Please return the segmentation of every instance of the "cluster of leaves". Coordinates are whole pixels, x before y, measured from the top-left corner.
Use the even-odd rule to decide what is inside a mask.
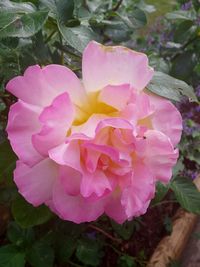
[[[69,266],[100,266],[105,258],[105,251],[109,250],[112,256],[113,252],[118,262],[112,266],[126,267],[145,266],[145,254],[142,250],[137,258],[131,257],[122,244],[130,239],[134,232],[140,228],[140,220],[135,220],[121,226],[104,218],[93,224],[76,225],[72,223],[62,222],[57,218],[44,206],[35,209],[20,197],[12,180],[12,176],[15,166],[16,158],[5,136],[5,128],[9,106],[16,100],[4,91],[5,83],[14,76],[19,75],[30,65],[37,64],[44,65],[52,63],[64,64],[81,76],[81,53],[90,40],[95,40],[108,44],[121,44],[139,51],[144,51],[149,55],[151,65],[155,68],[156,72],[147,89],[157,94],[175,101],[182,101],[184,95],[190,100],[178,105],[184,114],[198,108],[198,101],[191,86],[197,87],[200,76],[200,9],[198,0],[189,1],[191,5],[183,6],[184,1],[178,0],[173,12],[168,12],[165,17],[159,18],[159,10],[155,10],[161,1],[147,1],[156,5],[147,4],[142,0],[133,1],[129,0],[38,0],[20,1],[0,0],[0,161],[0,204],[8,207],[11,211],[10,219],[15,221],[9,223],[6,236],[0,249],[0,267],[22,267],[26,264],[34,267]],[[169,191],[173,192],[171,201],[178,201],[183,208],[191,212],[200,214],[200,194],[191,180],[185,177],[184,168],[187,159],[195,165],[196,170],[200,170],[199,129],[199,121],[190,116],[186,115],[185,122],[189,128],[194,128],[192,133],[184,133],[180,147],[180,160],[174,172],[174,178],[168,186],[158,185],[155,199],[151,202],[151,207],[162,204],[163,199]],[[171,232],[171,220],[167,216],[163,223],[167,231]],[[152,18],[158,11],[157,19]]]

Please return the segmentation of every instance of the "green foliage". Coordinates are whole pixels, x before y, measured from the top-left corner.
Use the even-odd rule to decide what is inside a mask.
[[[176,198],[182,207],[188,211],[191,212],[195,213],[200,214],[200,193],[192,181],[184,177],[176,177],[172,182],[170,185],[171,188],[175,194]]]
[[[169,185],[165,185],[160,182],[157,182],[156,187],[156,193],[154,198],[151,203],[153,205],[157,204],[157,203],[161,202],[167,193],[169,189]]]
[[[121,267],[135,267],[137,266],[135,261],[134,258],[128,255],[123,255],[119,258],[118,262],[118,266]]]
[[[25,253],[20,251],[15,245],[8,245],[0,247],[0,267],[24,267],[25,265]]]
[[[54,251],[50,244],[44,240],[41,239],[41,240],[36,241],[27,252],[27,260],[31,266],[36,267],[52,267],[54,262]]]
[[[52,215],[48,208],[47,207],[43,205],[39,207],[36,208],[34,207],[30,204],[23,198],[20,196],[19,196],[13,201],[12,208],[12,213],[17,223],[22,227],[24,227],[24,228],[42,224],[46,222],[50,219]]]
[[[4,179],[11,180],[14,168],[15,168],[16,156],[12,150],[12,149],[8,141],[4,141],[4,142],[0,144],[0,177],[0,181]]]
[[[125,222],[126,223],[120,224],[117,223],[112,220],[111,219],[111,224],[114,231],[121,237],[125,240],[131,239],[130,238],[132,235],[134,231],[138,226],[138,222],[134,220]]]
[[[80,262],[81,262],[86,265],[93,266],[99,266],[99,265],[104,254],[101,249],[102,249],[102,246],[99,240],[86,238],[79,239],[76,251],[76,256]]]
[[[153,78],[147,87],[150,91],[164,97],[178,101],[182,100],[182,96],[187,96],[190,100],[191,101],[197,101],[197,99],[193,91],[192,87],[188,85],[184,82],[174,78],[168,75],[161,72],[155,72]]]
[[[76,27],[71,28],[65,26],[61,24],[59,25],[59,29],[64,39],[67,43],[68,44],[80,52],[83,52],[84,49],[88,43],[92,40],[96,40],[97,38],[97,37],[93,31],[89,28],[85,26],[81,25]]]

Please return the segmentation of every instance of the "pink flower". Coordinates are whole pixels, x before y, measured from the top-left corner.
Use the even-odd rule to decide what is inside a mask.
[[[83,77],[80,81],[75,74],[67,67],[56,65],[49,65],[43,68],[32,66],[26,70],[24,76],[20,76],[13,79],[7,84],[7,90],[20,99],[10,109],[7,131],[13,149],[19,158],[14,175],[14,180],[20,192],[26,200],[36,206],[45,203],[54,212],[63,219],[78,223],[95,220],[104,213],[119,223],[145,213],[155,192],[155,185],[157,181],[168,183],[172,175],[172,168],[176,163],[178,155],[178,150],[174,148],[180,140],[182,128],[182,120],[180,114],[171,102],[158,96],[149,93],[144,90],[153,75],[153,69],[148,66],[148,60],[145,54],[136,52],[123,47],[105,47],[93,41],[88,44],[83,54]]]

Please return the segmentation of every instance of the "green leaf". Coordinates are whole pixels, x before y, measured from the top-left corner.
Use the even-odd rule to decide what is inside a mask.
[[[67,27],[62,24],[59,24],[59,29],[64,39],[67,43],[68,44],[77,50],[82,53],[85,48],[87,45],[91,40],[95,40],[97,39],[97,35],[89,28],[85,26],[81,25],[76,27],[71,28]]]
[[[58,19],[61,23],[65,23],[69,20],[73,18],[74,5],[74,1],[72,0],[58,0],[56,1],[57,13]]]
[[[20,3],[12,2],[8,0],[4,0],[0,2],[0,10],[2,11],[16,13],[30,13],[36,11],[36,7],[31,3]]]
[[[119,224],[115,222],[112,220],[111,219],[111,224],[115,232],[121,237],[125,240],[131,239],[129,238],[131,237],[133,233],[135,228],[134,221],[128,221],[122,224]]]
[[[190,20],[192,21],[196,19],[196,12],[192,11],[194,10],[190,11],[179,10],[177,11],[170,12],[166,14],[167,19],[174,20],[180,19],[185,20]]]
[[[118,260],[118,265],[116,266],[123,267],[136,267],[137,265],[133,257],[132,257],[128,255],[125,255],[121,256]]]
[[[136,9],[132,11],[131,14],[126,15],[118,13],[116,13],[121,19],[124,23],[126,25],[130,28],[135,29],[141,28],[142,27],[146,25],[147,21],[147,19],[145,13],[140,9]]]
[[[191,27],[195,24],[191,21],[186,20],[186,21],[181,22],[176,28],[174,34],[174,41],[180,43],[185,43],[185,42],[190,36]]]
[[[85,239],[81,239],[78,244],[76,252],[76,256],[83,264],[91,266],[99,266],[101,259],[103,255],[102,251],[100,250],[101,248],[101,246],[97,240]]]
[[[15,222],[11,222],[8,227],[7,234],[7,236],[10,242],[14,243],[17,247],[18,246],[26,248],[32,244],[35,239],[34,232],[32,228],[27,229],[23,229]]]
[[[200,214],[200,193],[193,182],[190,180],[184,177],[176,177],[172,182],[170,185],[171,189],[173,190],[177,200],[183,208],[190,212]]]
[[[195,67],[198,61],[197,56],[194,52],[195,51],[187,51],[177,56],[173,62],[171,69],[170,74],[182,80],[188,81],[192,75],[194,71],[194,67]]]
[[[196,101],[197,101],[197,99],[194,93],[193,88],[183,81],[179,80],[161,72],[155,72],[153,78],[149,84],[148,83],[147,89],[154,93],[167,98],[177,101],[181,101],[181,100],[183,96],[187,96],[191,102]]]
[[[27,255],[27,260],[30,264],[31,266],[36,267],[52,267],[54,262],[54,251],[50,245],[44,240],[41,239],[33,244],[33,246],[28,250]]]
[[[52,214],[47,207],[43,205],[39,207],[36,208],[34,207],[30,204],[23,198],[20,196],[18,196],[15,200],[12,205],[12,213],[15,219],[20,226],[25,228],[33,226],[42,224],[46,222],[51,218]]]
[[[7,246],[2,246],[0,249],[0,267],[24,267],[25,265],[25,253],[20,251],[19,251],[17,247],[13,245],[5,245]]]
[[[48,12],[46,11],[40,11],[19,15],[21,14],[15,14],[3,11],[0,11],[0,38],[11,37],[19,37],[26,38],[31,36],[38,32],[42,27],[46,20],[48,16]]]
[[[0,181],[4,178],[6,178],[11,175],[15,166],[16,158],[16,156],[12,150],[12,149],[8,141],[4,141],[4,142],[0,144],[0,177]]]
[[[169,185],[164,185],[160,182],[157,182],[156,187],[156,193],[154,198],[151,203],[152,205],[156,205],[155,204],[160,202],[165,196],[167,193],[169,189]]]
[[[60,263],[66,263],[70,257],[71,257],[74,252],[76,248],[77,243],[77,239],[73,239],[75,238],[68,236],[70,237],[65,237],[65,239],[62,237],[60,237],[60,238],[56,244],[57,254],[58,255],[56,255]]]

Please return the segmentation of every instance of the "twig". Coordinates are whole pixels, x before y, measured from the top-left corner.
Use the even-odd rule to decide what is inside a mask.
[[[108,238],[115,242],[120,243],[122,242],[122,240],[114,237],[108,233],[106,232],[102,229],[94,225],[90,224],[88,227],[93,229],[101,233],[107,237]]]

